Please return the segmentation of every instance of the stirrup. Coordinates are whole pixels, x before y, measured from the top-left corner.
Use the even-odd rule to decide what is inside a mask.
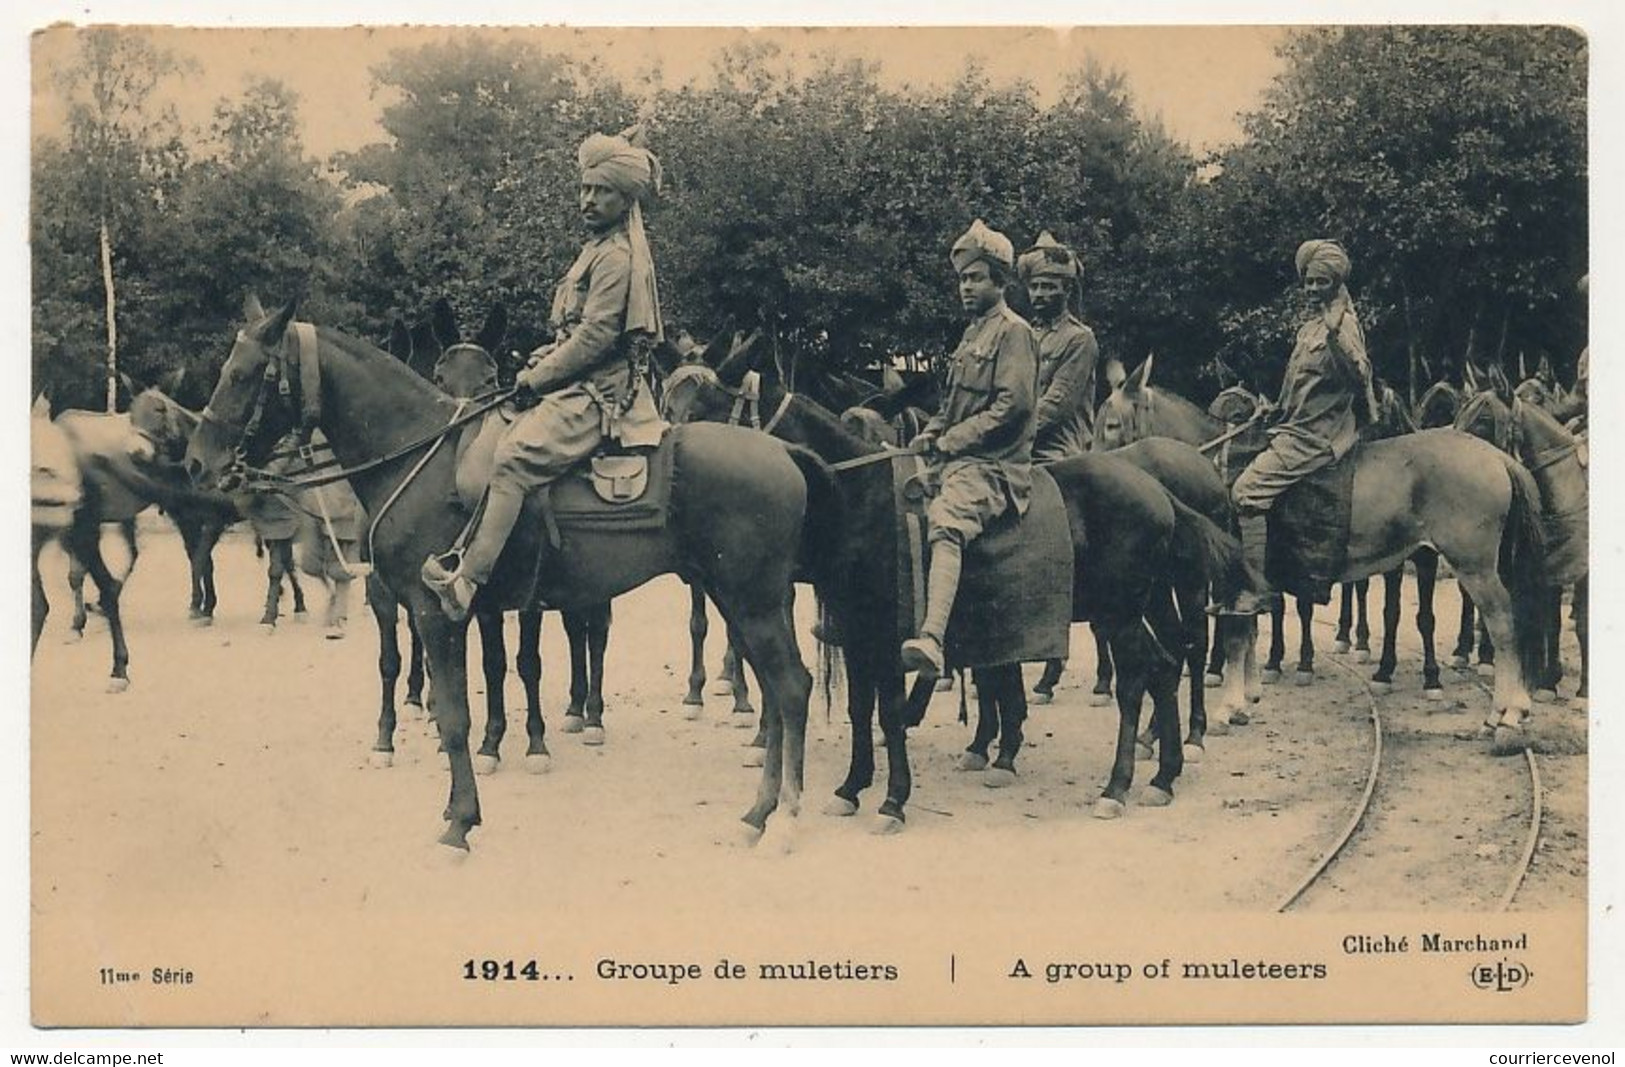
[[[426,587],[437,595],[444,613],[454,622],[460,622],[467,618],[478,586],[455,570],[449,570],[443,561],[448,557],[455,558],[456,553],[449,553],[445,556],[427,558],[420,571],[420,577]]]

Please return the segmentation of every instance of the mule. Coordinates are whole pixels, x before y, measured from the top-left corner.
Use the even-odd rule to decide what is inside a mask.
[[[1204,586],[1222,571],[1234,581],[1240,566],[1239,547],[1219,529],[1172,498],[1153,478],[1120,459],[1085,455],[1049,467],[1066,502],[1075,550],[1074,619],[1101,623],[1119,661],[1119,734],[1110,777],[1094,807],[1099,818],[1120,816],[1133,781],[1136,740],[1144,695],[1152,693],[1154,725],[1160,737],[1158,768],[1140,801],[1157,806],[1169,803],[1185,757],[1178,732],[1177,686],[1183,633],[1169,582],[1179,578]],[[896,529],[891,466],[878,446],[850,432],[836,416],[775,381],[762,380],[761,395],[773,434],[807,447],[838,467],[843,525],[836,536],[843,582],[822,595],[840,607],[852,747],[848,772],[825,811],[838,815],[854,815],[874,775],[872,724],[877,713],[888,756],[888,781],[876,828],[887,833],[901,828],[912,786],[905,731],[920,722],[934,686],[917,678],[905,704],[895,546]],[[690,366],[666,381],[666,406],[673,420],[729,420],[739,400],[751,358],[741,350],[717,368]],[[984,751],[996,733],[1002,757],[1012,766],[1022,742],[1020,706],[1013,700],[994,710],[991,692],[978,711],[1004,715],[995,731],[984,716],[968,752]]]
[[[1492,635],[1517,654],[1498,663],[1491,706],[1483,724],[1492,737],[1491,752],[1502,755],[1521,752],[1527,745],[1525,725],[1532,705],[1526,680],[1538,660],[1538,635],[1529,625],[1544,579],[1544,544],[1539,522],[1539,494],[1529,471],[1491,446],[1456,430],[1429,430],[1363,444],[1354,474],[1352,518],[1346,568],[1334,580],[1350,581],[1391,570],[1422,548],[1433,548],[1451,562],[1460,581],[1483,609]],[[1154,389],[1147,383],[1149,360],[1120,386],[1097,419],[1097,434],[1128,440],[1149,436],[1168,436],[1204,445],[1264,433],[1257,423],[1238,430],[1174,393]],[[1242,441],[1243,447],[1262,448],[1260,441]],[[1225,685],[1241,684],[1227,676]]]
[[[451,787],[440,844],[463,851],[482,816],[470,751],[465,621],[451,621],[418,576],[424,559],[445,552],[463,530],[464,518],[447,504],[455,487],[456,450],[444,447],[463,407],[374,345],[330,328],[293,324],[296,302],[271,314],[257,317],[251,304],[187,454],[187,466],[198,485],[217,486],[254,474],[279,436],[300,423],[323,431],[369,516],[373,567],[415,614],[435,688],[434,715],[449,765]],[[737,634],[763,689],[768,752],[755,801],[743,817],[754,839],[783,824],[786,841],[800,817],[807,710],[811,681],[782,605],[798,559],[821,560],[820,531],[802,529],[809,510],[826,515],[834,495],[822,463],[749,431],[719,426],[692,426],[672,431],[678,461],[668,520],[656,530],[573,531],[557,551],[550,550],[533,500],[477,601],[481,608],[519,609],[540,600],[559,607],[599,605],[664,573],[687,572],[702,579]]]

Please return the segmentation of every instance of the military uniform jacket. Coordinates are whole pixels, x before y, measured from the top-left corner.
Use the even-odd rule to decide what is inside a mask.
[[[1094,382],[1099,350],[1093,331],[1068,312],[1050,324],[1038,324],[1033,326],[1038,346],[1038,372],[1033,454],[1035,460],[1042,462],[1080,454],[1086,450],[1092,435]]]
[[[615,436],[626,446],[656,445],[663,427],[646,382],[630,368],[633,338],[624,331],[631,280],[631,243],[623,224],[588,240],[555,292],[552,323],[560,339],[542,358],[543,376],[535,391],[549,393],[549,401],[571,407],[599,407],[606,435]]]
[[[1363,332],[1353,310],[1345,300],[1334,301],[1324,314],[1315,314],[1301,326],[1283,379],[1279,402],[1280,421],[1268,431],[1271,437],[1289,436],[1313,449],[1324,449],[1340,460],[1357,441],[1356,404],[1367,404],[1371,378]],[[1328,315],[1336,325],[1334,338]]]
[[[1029,324],[1002,302],[968,326],[950,361],[946,396],[939,414],[928,423],[927,430],[937,435],[937,449],[948,465],[974,461],[993,468],[1019,510],[1024,512],[1031,487],[1031,469],[1038,356],[1036,339]]]

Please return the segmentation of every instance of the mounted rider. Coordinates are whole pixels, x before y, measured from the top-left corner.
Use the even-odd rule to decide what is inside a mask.
[[[1551,413],[1561,421],[1570,424],[1570,428],[1576,432],[1584,432],[1588,407],[1589,345],[1585,345],[1578,357],[1574,387],[1567,398],[1553,408]],[[1589,274],[1581,277],[1576,285],[1576,290],[1583,301],[1588,298],[1589,286]]]
[[[1302,478],[1343,458],[1355,444],[1361,422],[1376,422],[1378,413],[1364,335],[1346,285],[1352,267],[1348,255],[1338,242],[1312,239],[1299,246],[1294,261],[1311,311],[1300,327],[1285,372],[1267,448],[1248,465],[1232,486],[1232,498],[1237,511],[1244,555],[1257,591],[1269,588],[1264,580],[1267,530],[1266,513],[1283,492]],[[1268,608],[1269,596],[1244,590],[1232,610],[1238,614],[1255,614]]]
[[[954,244],[949,255],[957,275],[961,304],[972,319],[950,360],[947,392],[940,411],[910,445],[928,456],[940,489],[926,510],[931,548],[925,613],[919,637],[903,642],[903,668],[937,676],[944,670],[944,639],[958,588],[964,547],[982,533],[988,524],[1010,510],[1025,515],[1032,490],[1032,455],[1038,348],[1031,326],[1005,303],[1004,292],[1014,268],[1014,249],[1010,240],[978,219]]]
[[[641,368],[663,335],[656,274],[643,223],[641,202],[659,191],[661,168],[658,159],[641,144],[641,130],[634,128],[616,136],[592,134],[579,146],[580,210],[591,234],[555,293],[552,315],[556,341],[533,352],[516,383],[542,399],[512,423],[497,448],[488,491],[465,551],[428,559],[421,570],[424,583],[437,593],[449,618],[464,619],[478,587],[488,581],[529,493],[558,479],[611,438],[627,446],[656,445],[663,427]]]
[[[1017,272],[1032,305],[1032,325],[1038,344],[1037,400],[1032,455],[1034,462],[1048,462],[1084,453],[1092,437],[1093,402],[1099,347],[1093,332],[1076,314],[1082,270],[1076,254],[1046,231],[1017,260]]]

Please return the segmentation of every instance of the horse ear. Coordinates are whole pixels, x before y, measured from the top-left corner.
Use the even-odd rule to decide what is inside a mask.
[[[403,320],[396,316],[391,323],[388,344],[388,351],[399,360],[404,363],[410,363],[412,356],[412,337]]]
[[[48,420],[51,416],[51,403],[48,392],[42,390],[33,402],[31,410],[32,417]]]
[[[290,301],[264,321],[255,331],[256,338],[261,345],[268,347],[280,344],[288,326],[292,322],[297,309],[298,299],[296,298]]]
[[[503,304],[497,303],[492,306],[474,343],[500,360],[500,347],[508,325],[507,313]]]
[[[663,338],[651,349],[651,358],[655,365],[659,377],[663,379],[669,376],[682,362],[682,356],[675,345],[668,339]]]
[[[165,376],[160,385],[162,391],[172,398],[177,396],[186,378],[186,366],[179,366]]]
[[[726,358],[727,350],[725,346],[731,344],[733,340],[737,340],[737,334],[733,327],[733,318],[729,316],[701,351],[701,360],[712,369],[717,369]]]
[[[426,379],[432,376],[433,368],[442,351],[432,323],[422,322],[409,331],[409,350],[408,366],[415,372]]]
[[[1490,386],[1501,400],[1506,403],[1510,403],[1513,395],[1512,387],[1501,367],[1497,364],[1491,366],[1489,373]]]
[[[258,323],[266,318],[266,313],[256,293],[250,292],[244,296],[243,313],[245,322],[252,324]]]
[[[125,390],[129,397],[133,398],[142,391],[137,385],[130,375],[123,371],[119,371],[118,377]]]
[[[1124,378],[1120,388],[1128,392],[1135,392],[1143,389],[1148,385],[1153,358],[1149,353],[1146,359]]]
[[[1480,391],[1479,378],[1475,365],[1468,360],[1463,367],[1463,385],[1467,392],[1476,393]]]
[[[458,343],[461,339],[460,330],[456,316],[448,300],[444,297],[440,297],[432,304],[430,319],[431,328],[441,350]]]

